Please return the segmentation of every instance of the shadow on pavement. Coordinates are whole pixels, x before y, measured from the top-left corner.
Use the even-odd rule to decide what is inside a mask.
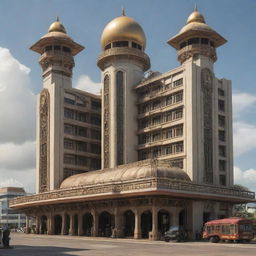
[[[4,248],[0,250],[0,256],[7,256],[11,255],[20,256],[46,256],[44,255],[51,256],[73,256],[78,254],[73,254],[74,252],[83,251],[87,251],[92,250],[94,249],[74,248],[57,247],[53,246],[32,246],[22,245],[18,245],[16,246],[12,246],[12,248],[10,249],[4,249]]]

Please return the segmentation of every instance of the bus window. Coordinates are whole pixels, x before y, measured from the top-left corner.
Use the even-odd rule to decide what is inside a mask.
[[[216,231],[219,232],[220,230],[220,226],[218,224],[216,227]]]
[[[214,226],[211,226],[211,231],[213,234],[214,230]]]
[[[210,233],[211,233],[211,227],[209,226],[207,226],[207,232]]]
[[[239,231],[244,232],[251,232],[252,230],[252,225],[248,224],[240,224],[239,227]]]
[[[221,227],[222,234],[223,233],[224,235],[225,231],[225,228],[223,224]]]
[[[236,232],[236,228],[235,224],[231,224],[230,227],[230,234],[235,234]]]

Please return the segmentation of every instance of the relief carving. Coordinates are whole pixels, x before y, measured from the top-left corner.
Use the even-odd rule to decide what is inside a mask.
[[[212,127],[213,123],[212,110],[212,75],[210,70],[206,68],[202,70],[201,75],[201,87],[203,95],[203,131],[204,153],[204,182],[212,184],[213,182],[213,134]]]
[[[40,144],[39,171],[39,190],[40,192],[44,192],[49,190],[49,131],[49,120],[50,100],[49,93],[47,89],[45,89],[41,92],[40,97],[40,128],[39,126],[40,131],[39,146]]]

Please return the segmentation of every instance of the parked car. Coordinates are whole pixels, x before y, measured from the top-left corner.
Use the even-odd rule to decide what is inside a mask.
[[[188,236],[187,231],[183,228],[185,227],[178,225],[174,225],[176,226],[171,226],[168,231],[166,231],[164,235],[164,239],[167,243],[168,242],[171,240],[173,240],[178,242],[187,240]]]

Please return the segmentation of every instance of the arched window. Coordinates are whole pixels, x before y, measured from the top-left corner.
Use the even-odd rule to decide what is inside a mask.
[[[124,148],[123,150],[124,138],[123,140],[124,134],[124,112],[123,114],[124,106],[124,75],[122,71],[118,71],[116,74],[116,96],[117,100],[116,105],[116,112],[117,128],[116,126],[117,132],[117,165],[119,165],[123,164],[124,160],[123,158],[123,154]]]

